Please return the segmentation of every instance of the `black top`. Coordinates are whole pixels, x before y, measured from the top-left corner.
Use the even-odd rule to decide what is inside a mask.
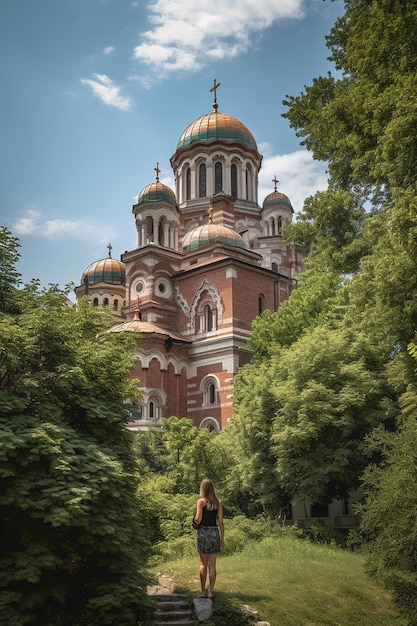
[[[218,511],[217,509],[212,510],[208,510],[206,505],[203,509],[201,524],[199,525],[204,526],[216,526]]]

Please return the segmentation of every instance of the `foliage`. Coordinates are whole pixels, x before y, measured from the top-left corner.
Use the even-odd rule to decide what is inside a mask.
[[[362,510],[363,520],[361,529],[369,556],[369,569],[380,578],[392,592],[398,605],[411,624],[417,623],[417,497],[415,486],[417,479],[417,389],[415,385],[410,387],[401,399],[403,413],[399,432],[395,434],[389,433],[381,429],[373,436],[373,443],[383,456],[383,464],[370,466],[364,474],[366,500]],[[416,349],[414,344],[411,349],[416,355]]]
[[[16,288],[20,283],[20,273],[16,270],[16,265],[20,257],[18,249],[20,246],[19,240],[15,237],[13,237],[11,232],[3,226],[0,226],[0,312],[13,311],[13,300]]]
[[[381,576],[393,593],[398,605],[413,624],[417,622],[415,562],[416,544],[415,520],[417,507],[412,486],[415,482],[416,405],[415,396],[416,374],[407,347],[414,339],[417,326],[417,302],[415,286],[417,250],[417,153],[415,91],[415,75],[417,67],[417,8],[415,3],[386,0],[371,2],[364,0],[345,0],[345,13],[336,23],[327,40],[338,75],[317,78],[300,96],[285,99],[288,110],[285,116],[314,157],[328,162],[329,190],[307,201],[298,222],[287,232],[292,241],[309,243],[312,251],[307,263],[316,271],[323,272],[326,268],[355,273],[348,288],[349,303],[345,310],[344,327],[365,339],[365,346],[375,346],[389,389],[384,382],[374,399],[392,420],[396,413],[395,404],[401,404],[403,413],[396,432],[381,425],[361,445],[374,450],[374,462],[364,474],[367,497],[364,513],[363,534],[369,542],[372,570]],[[376,413],[364,405],[370,416]]]
[[[142,571],[149,551],[148,538],[150,533],[137,496],[138,480],[130,433],[124,428],[129,414],[123,401],[138,394],[137,385],[129,376],[133,363],[134,344],[127,337],[97,336],[104,322],[95,311],[82,302],[78,310],[68,306],[68,292],[53,286],[39,291],[36,281],[13,295],[16,313],[3,313],[0,317],[0,343],[2,347],[0,369],[0,471],[1,485],[0,508],[0,590],[2,619],[12,626],[44,623],[51,624],[134,624],[150,613],[145,591],[146,578]]]
[[[225,430],[224,435],[235,460],[226,479],[226,488],[230,499],[234,500],[243,512],[250,516],[254,516],[265,511],[274,517],[290,504],[288,494],[279,487],[275,466],[276,459],[271,447],[271,433],[275,406],[270,392],[271,376],[266,363],[262,362],[258,364],[254,363],[240,369],[234,380],[234,418]]]
[[[289,243],[300,246],[311,251],[305,264],[321,271],[327,271],[345,274],[359,271],[361,258],[368,252],[366,239],[360,237],[366,220],[366,213],[359,200],[352,194],[343,189],[329,190],[320,191],[305,201],[303,212],[298,215],[296,222],[286,225],[283,235]]]
[[[327,503],[336,498],[346,497],[349,491],[358,488],[360,474],[370,459],[372,451],[366,441],[366,435],[379,424],[387,420],[395,410],[388,398],[390,392],[375,348],[362,336],[353,336],[342,328],[331,329],[318,327],[287,351],[283,351],[270,365],[273,371],[271,391],[276,403],[276,413],[273,421],[272,446],[276,459],[276,472],[280,486],[290,492],[294,499]]]
[[[253,322],[251,335],[249,339],[249,345],[254,354],[254,360],[262,359],[278,348],[289,346],[302,336],[306,332],[327,319],[329,315],[337,315],[336,296],[340,298],[340,305],[343,309],[342,294],[340,288],[342,282],[338,273],[330,272],[323,274],[312,272],[306,272],[300,275],[297,288],[291,295],[290,299],[284,302],[280,308],[275,312],[267,310]]]

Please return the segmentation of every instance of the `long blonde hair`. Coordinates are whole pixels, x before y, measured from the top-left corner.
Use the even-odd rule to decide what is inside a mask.
[[[201,481],[200,488],[200,496],[206,500],[207,504],[207,510],[218,510],[220,507],[220,502],[216,494],[213,482],[210,479],[206,478]]]

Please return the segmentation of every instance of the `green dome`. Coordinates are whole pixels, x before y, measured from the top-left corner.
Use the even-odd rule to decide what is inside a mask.
[[[236,142],[244,144],[248,148],[257,151],[257,144],[252,134],[246,126],[236,118],[230,115],[214,111],[198,118],[187,127],[179,138],[176,149],[178,150],[195,142],[205,142],[217,140],[221,140],[234,143]]]
[[[263,209],[275,206],[284,206],[285,208],[290,209],[293,213],[293,208],[289,199],[286,195],[280,192],[275,190],[266,197],[263,203]]]
[[[91,285],[102,282],[110,284],[114,284],[125,285],[126,276],[125,263],[109,257],[95,261],[88,266],[82,275],[81,282],[83,284],[87,281],[89,285]]]
[[[171,204],[176,205],[176,198],[174,192],[167,186],[163,184],[158,180],[144,187],[140,192],[138,196],[138,204],[145,202],[165,201]]]
[[[208,223],[189,231],[185,236],[183,240],[183,251],[188,252],[215,243],[221,243],[236,247],[247,248],[246,243],[240,235],[234,231],[222,225],[216,225],[212,223]]]

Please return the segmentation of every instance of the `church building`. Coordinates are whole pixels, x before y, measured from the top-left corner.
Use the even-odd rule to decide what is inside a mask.
[[[163,417],[188,417],[197,427],[220,431],[233,416],[232,381],[238,369],[251,359],[247,344],[253,319],[267,309],[275,312],[296,286],[296,275],[306,254],[304,250],[285,244],[281,237],[281,227],[292,220],[293,209],[289,198],[278,190],[276,176],[270,194],[258,204],[258,176],[262,162],[255,139],[249,129],[234,116],[218,111],[217,94],[218,84],[215,80],[211,91],[214,97],[213,110],[195,119],[181,134],[170,162],[174,174],[175,190],[160,182],[157,163],[155,180],[141,190],[132,211],[137,234],[137,247],[122,254],[120,260],[112,258],[110,245],[108,256],[90,264],[83,273],[80,286],[75,289],[77,298],[88,296],[92,306],[107,306],[113,311],[114,325],[109,332],[138,332],[135,375],[144,393],[139,403],[132,405],[130,429],[134,431],[160,426]]]

